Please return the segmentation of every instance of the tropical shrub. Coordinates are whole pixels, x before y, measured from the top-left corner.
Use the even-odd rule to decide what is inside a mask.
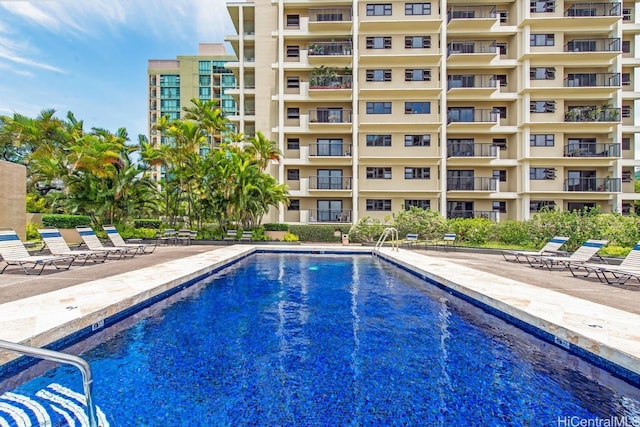
[[[158,219],[135,219],[134,218],[133,223],[134,228],[141,228],[160,229],[162,224],[162,221]]]
[[[400,237],[403,237],[410,233],[418,233],[420,238],[431,239],[441,238],[447,230],[445,225],[446,221],[438,212],[427,209],[423,209],[412,206],[407,210],[403,210],[393,215],[392,226],[397,229]]]
[[[335,242],[339,241],[341,236],[336,236],[336,225],[290,225],[288,230],[292,233],[297,235],[300,241],[321,242]]]
[[[27,223],[26,226],[26,236],[27,240],[39,240],[41,237],[38,231],[39,226],[37,224],[31,223]]]
[[[262,226],[265,232],[266,231],[288,231],[289,229],[289,224],[283,223],[267,223]]]
[[[349,229],[349,238],[351,242],[362,243],[371,243],[377,241],[382,234],[386,227],[379,219],[372,218],[367,216],[362,218]]]
[[[92,221],[91,217],[83,215],[50,214],[42,214],[42,222],[43,226],[48,227],[52,227],[70,229],[74,228],[77,226],[85,226],[90,225]]]
[[[300,239],[299,238],[297,235],[290,232],[286,232],[283,238],[284,241],[287,242],[296,242]]]

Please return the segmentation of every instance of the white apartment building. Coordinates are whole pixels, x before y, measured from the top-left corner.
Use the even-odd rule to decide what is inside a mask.
[[[289,186],[292,204],[272,213],[271,221],[295,223],[354,222],[365,216],[381,219],[411,205],[437,210],[445,217],[486,217],[496,220],[528,218],[543,206],[554,205],[567,210],[599,205],[603,212],[628,212],[639,197],[634,191],[634,171],[640,164],[639,57],[640,9],[636,1],[610,2],[494,0],[455,1],[341,0],[256,0],[226,4],[237,33],[227,37],[239,60],[226,64],[237,78],[238,88],[230,91],[239,108],[230,119],[248,136],[258,130],[277,142],[285,157],[271,169],[279,181]]]

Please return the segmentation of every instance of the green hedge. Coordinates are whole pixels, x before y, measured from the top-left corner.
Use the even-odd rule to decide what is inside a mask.
[[[339,226],[333,225],[289,225],[289,232],[298,236],[300,241],[307,242],[336,242],[341,241],[342,234],[349,234],[350,225]]]
[[[133,223],[134,228],[144,228],[160,230],[162,223],[162,221],[158,219],[135,219],[134,218]]]
[[[82,215],[51,214],[42,214],[42,222],[43,226],[48,227],[52,227],[68,229],[72,229],[78,226],[85,226],[90,225],[92,221],[91,217]]]
[[[263,225],[264,232],[265,231],[289,231],[289,224],[281,223],[267,223]]]

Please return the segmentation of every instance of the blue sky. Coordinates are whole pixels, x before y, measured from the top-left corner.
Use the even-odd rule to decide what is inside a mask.
[[[132,141],[137,141],[137,134],[147,134],[147,60],[152,59],[174,59],[179,55],[195,55],[198,50],[198,43],[223,42],[225,36],[235,33],[223,0],[0,0],[0,115],[12,115],[18,113],[35,118],[43,109],[55,109],[59,117],[65,117],[68,110],[72,111],[78,120],[84,120],[85,129],[100,127],[114,132],[121,127],[126,128]]]

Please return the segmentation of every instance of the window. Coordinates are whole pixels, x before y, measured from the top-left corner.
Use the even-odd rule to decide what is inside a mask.
[[[631,145],[630,144],[631,138],[629,137],[623,137],[621,146],[622,150],[629,150],[631,149]]]
[[[296,76],[294,77],[287,77],[287,88],[299,88],[300,84],[300,78]]]
[[[622,182],[627,183],[632,182],[632,171],[628,171],[628,170],[626,171],[622,171],[622,175],[621,180]]]
[[[507,76],[505,75],[494,75],[491,80],[498,81],[500,86],[502,87],[506,87],[507,85]]]
[[[366,167],[366,179],[392,179],[391,167]]]
[[[507,54],[507,50],[508,44],[505,42],[496,42],[496,48],[499,55],[505,55]]]
[[[290,202],[288,207],[287,210],[292,211],[299,211],[300,209],[300,200],[298,199],[290,199]]]
[[[530,46],[554,46],[555,41],[554,38],[554,34],[530,34]]]
[[[492,207],[493,211],[496,211],[500,213],[506,213],[506,202],[504,201],[493,201],[492,203]]]
[[[392,102],[366,102],[366,114],[391,114],[392,110]]]
[[[431,15],[431,3],[405,3],[405,15]]]
[[[404,210],[408,210],[413,206],[423,209],[430,209],[430,200],[424,199],[410,199],[408,200],[404,200]]]
[[[631,75],[630,73],[622,73],[622,85],[625,86],[632,86]]]
[[[300,19],[299,15],[295,14],[291,14],[286,16],[286,23],[287,27],[299,27],[300,23]]]
[[[546,209],[551,210],[555,209],[555,202],[551,200],[542,200],[536,201],[532,200],[531,202],[530,200],[530,212],[538,212]]]
[[[366,49],[391,49],[392,45],[392,41],[391,37],[366,37]]]
[[[530,12],[535,13],[546,13],[555,11],[555,0],[540,1],[538,0],[530,0]]]
[[[556,71],[554,67],[534,67],[530,69],[530,80],[555,80],[555,71]]]
[[[392,138],[390,134],[380,135],[374,135],[370,134],[366,136],[366,146],[383,147],[390,147],[392,142]]]
[[[497,12],[499,16],[500,19],[500,23],[508,23],[508,11],[506,10],[498,10]]]
[[[405,81],[431,81],[431,69],[405,69]]]
[[[366,16],[388,16],[392,15],[392,4],[366,4]]]
[[[412,48],[431,48],[431,36],[405,36],[405,48],[411,49]]]
[[[630,53],[631,51],[631,42],[628,40],[626,40],[622,42],[622,52],[625,53]]]
[[[421,135],[405,135],[405,146],[430,146],[431,135],[429,134],[425,134]]]
[[[366,81],[370,82],[375,81],[384,81],[389,82],[392,78],[392,73],[391,69],[367,69],[366,72]]]
[[[591,202],[568,202],[567,206],[567,210],[570,211],[587,211],[595,208],[596,207],[595,203]]]
[[[555,112],[555,101],[530,101],[530,112],[535,113],[551,113]]]
[[[500,106],[496,107],[493,107],[493,112],[497,114],[500,118],[507,118],[507,107],[505,106]]]
[[[300,169],[288,169],[287,172],[287,179],[293,181],[297,181],[300,179],[299,170]]]
[[[286,54],[287,58],[299,58],[299,46],[288,45],[286,48]]]
[[[391,211],[391,199],[366,199],[366,211]]]
[[[506,150],[507,148],[507,142],[506,138],[493,138],[492,142],[492,146],[495,146],[500,148],[500,150]]]
[[[550,147],[554,146],[554,142],[555,136],[554,134],[530,134],[530,146],[541,146]]]
[[[430,179],[430,168],[426,167],[405,167],[405,179]]]
[[[300,142],[299,138],[287,138],[287,149],[292,150],[299,150],[300,148]]]
[[[626,118],[627,118],[631,117],[632,113],[632,111],[631,106],[627,105],[623,105],[621,109],[621,117]]]
[[[287,108],[287,118],[290,119],[299,119],[300,115],[300,113],[299,108]]]
[[[430,102],[405,102],[405,114],[430,114]]]
[[[530,180],[554,180],[556,177],[555,173],[557,169],[553,168],[540,168],[536,167],[534,168],[530,168],[530,177],[529,175]]]
[[[507,182],[507,174],[506,170],[493,170],[493,178],[494,178],[501,182]]]
[[[623,8],[622,14],[623,18],[623,21],[631,21],[633,10],[632,8]]]
[[[199,74],[210,74],[211,70],[211,61],[199,61]]]

